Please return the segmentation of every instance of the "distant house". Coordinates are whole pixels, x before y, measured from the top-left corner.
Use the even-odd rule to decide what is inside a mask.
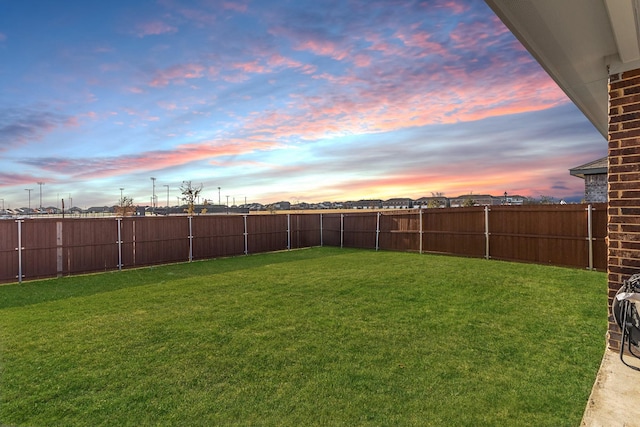
[[[109,214],[114,213],[114,207],[104,206],[96,206],[94,207],[90,207],[87,209],[87,213],[92,214]]]
[[[291,203],[287,201],[279,201],[281,202],[274,203],[273,206],[276,210],[290,210],[291,208]]]
[[[504,198],[503,199],[502,204],[509,205],[524,205],[528,199],[526,197],[518,195],[508,195]]]
[[[361,200],[353,202],[348,202],[348,204],[351,204],[351,208],[354,209],[379,209],[381,208],[383,203],[382,200],[376,199],[372,199],[374,200]]]
[[[449,198],[442,196],[434,196],[432,197],[422,197],[414,201],[413,207],[419,209],[433,208],[437,207],[442,208],[449,207]]]
[[[576,167],[569,170],[571,175],[584,179],[585,183],[585,192],[584,203],[594,203],[607,202],[607,178],[608,158],[606,157]]]
[[[413,207],[413,199],[407,198],[392,198],[382,202],[382,209],[408,209]]]
[[[504,197],[496,197],[489,195],[478,195],[470,194],[468,195],[462,195],[455,198],[450,198],[450,206],[453,207],[478,206],[485,206],[500,205],[504,203]]]
[[[242,207],[250,210],[251,211],[260,211],[265,210],[265,206],[260,203],[250,203],[252,204],[247,204],[242,206]]]

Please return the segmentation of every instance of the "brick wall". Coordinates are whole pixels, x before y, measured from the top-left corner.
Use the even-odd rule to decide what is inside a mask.
[[[589,175],[585,174],[585,203],[606,203],[607,199],[608,185],[607,174],[593,174]]]
[[[612,75],[609,78],[609,117],[608,154],[609,160],[608,173],[609,179],[608,196],[609,200],[608,215],[608,237],[609,241],[608,258],[608,292],[610,309],[612,299],[624,280],[634,273],[640,272],[640,69]],[[609,314],[609,324],[608,345],[613,350],[618,350],[620,343],[620,330]]]

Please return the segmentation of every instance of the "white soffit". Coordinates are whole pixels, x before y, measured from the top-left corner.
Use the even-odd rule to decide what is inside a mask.
[[[612,24],[613,31],[618,51],[619,58],[622,63],[629,63],[640,59],[640,43],[638,37],[637,14],[638,4],[638,0],[631,1],[623,0],[604,0],[609,17]]]
[[[484,0],[490,7],[600,132],[605,138],[608,130],[608,66],[613,62],[621,63],[631,61],[636,57],[640,59],[636,13],[636,0]]]

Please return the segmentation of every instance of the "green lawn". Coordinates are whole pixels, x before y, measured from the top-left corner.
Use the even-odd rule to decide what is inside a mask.
[[[401,426],[578,426],[605,348],[606,316],[606,274],[572,269],[452,257],[328,248],[309,249],[0,286],[0,424],[34,426],[254,425]]]

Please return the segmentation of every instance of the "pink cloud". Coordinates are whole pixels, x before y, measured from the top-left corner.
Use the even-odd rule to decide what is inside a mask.
[[[240,2],[223,2],[222,4],[222,8],[226,10],[230,10],[243,13],[247,11],[247,5]]]
[[[282,68],[286,68],[299,69],[305,74],[310,74],[314,73],[317,69],[316,65],[302,63],[291,58],[285,57],[281,55],[277,54],[273,54],[267,58],[267,62],[272,69]]]
[[[431,41],[428,33],[421,31],[414,30],[414,31],[408,34],[401,32],[396,33],[396,37],[402,41],[406,47],[418,48],[423,52],[417,57],[425,56],[431,54],[438,54],[442,56],[450,56],[446,48],[439,43]]]
[[[371,58],[369,55],[361,54],[356,54],[353,61],[356,66],[361,67],[368,67],[371,63]]]
[[[477,22],[470,23],[460,22],[450,34],[450,37],[456,48],[467,50],[473,50],[480,47],[484,50],[488,49],[494,44],[501,40],[501,36],[509,31],[499,20],[492,20],[487,22]]]
[[[275,138],[285,138],[297,140],[313,140],[353,134],[363,134],[390,131],[427,125],[474,121],[490,117],[543,110],[569,102],[558,86],[541,71],[530,75],[525,79],[505,79],[503,72],[487,79],[486,72],[481,70],[475,72],[453,67],[445,67],[443,72],[427,75],[398,70],[397,75],[389,74],[385,69],[367,69],[378,77],[349,75],[335,76],[324,73],[313,78],[325,80],[328,85],[323,96],[302,96],[291,94],[287,109],[275,111],[265,111],[247,118],[244,123],[244,129],[261,134],[271,135]],[[522,65],[527,66],[526,60]]]
[[[275,141],[263,139],[225,139],[224,141],[218,140],[213,140],[181,145],[172,150],[159,150],[115,157],[101,158],[77,158],[73,159],[51,158],[38,160],[38,166],[46,170],[63,174],[68,174],[71,170],[74,179],[93,179],[119,175],[125,173],[137,173],[141,171],[154,170],[182,165],[195,161],[208,160],[212,161],[216,158],[221,157],[242,155],[257,151],[271,150],[282,147],[281,143]]]
[[[463,3],[459,1],[449,0],[451,1],[444,1],[437,5],[437,7],[448,9],[453,13],[457,15],[463,14],[469,10],[469,5]]]
[[[176,104],[177,103],[172,102],[162,101],[158,101],[156,104],[161,108],[165,110],[172,111],[177,109],[178,108]]]
[[[248,62],[236,63],[232,64],[232,67],[247,73],[264,73],[266,70],[266,66],[258,64],[258,60],[253,60],[255,61]]]
[[[231,82],[241,82],[249,79],[248,74],[262,74],[273,73],[283,69],[297,69],[304,74],[312,74],[316,71],[317,67],[310,64],[305,64],[279,54],[273,54],[266,57],[244,62],[236,62],[231,64],[231,68],[235,71],[241,72],[224,75],[223,80]]]
[[[368,34],[364,39],[371,44],[368,48],[369,51],[377,52],[388,58],[405,58],[412,60],[425,57],[430,54],[438,54],[444,57],[452,58],[452,54],[446,50],[443,46],[437,43],[429,41],[429,36],[425,33],[416,34],[400,31],[396,33],[394,38],[389,40],[383,40],[378,35]]]
[[[199,64],[178,64],[180,65],[175,65],[163,70],[158,71],[149,83],[149,86],[156,87],[161,87],[166,86],[170,83],[184,83],[186,79],[194,79],[203,77],[205,69],[205,67]]]
[[[75,127],[79,126],[79,122],[78,117],[72,116],[67,119],[64,124],[68,127]]]
[[[8,173],[0,172],[0,187],[9,187],[15,185],[22,185],[24,184],[33,185],[33,183],[41,180],[41,177],[37,177],[32,175],[23,174],[19,174],[14,172]]]
[[[448,167],[430,166],[428,173],[423,169],[410,170],[405,173],[385,175],[346,181],[337,195],[344,200],[351,198],[357,199],[367,195],[372,198],[382,198],[402,196],[416,198],[422,196],[428,196],[433,192],[440,192],[449,197],[454,197],[467,194],[488,194],[499,195],[505,192],[531,197],[537,197],[546,192],[559,180],[566,179],[565,164],[559,162],[555,166],[554,173],[540,170],[539,163],[532,162],[531,166],[503,163],[498,172],[494,169],[480,172],[476,163],[464,164],[457,162],[455,168]],[[570,196],[581,191],[584,185],[581,180],[567,181],[566,190],[556,192],[559,197]],[[324,190],[320,187],[317,191]]]
[[[136,35],[142,38],[151,35],[156,35],[176,33],[179,30],[175,27],[160,21],[154,21],[150,22],[146,22],[138,24],[136,30]]]
[[[341,48],[331,41],[318,39],[314,40],[308,40],[295,43],[294,49],[311,52],[319,56],[326,56],[338,60],[342,60],[346,58],[349,52],[347,49]]]

